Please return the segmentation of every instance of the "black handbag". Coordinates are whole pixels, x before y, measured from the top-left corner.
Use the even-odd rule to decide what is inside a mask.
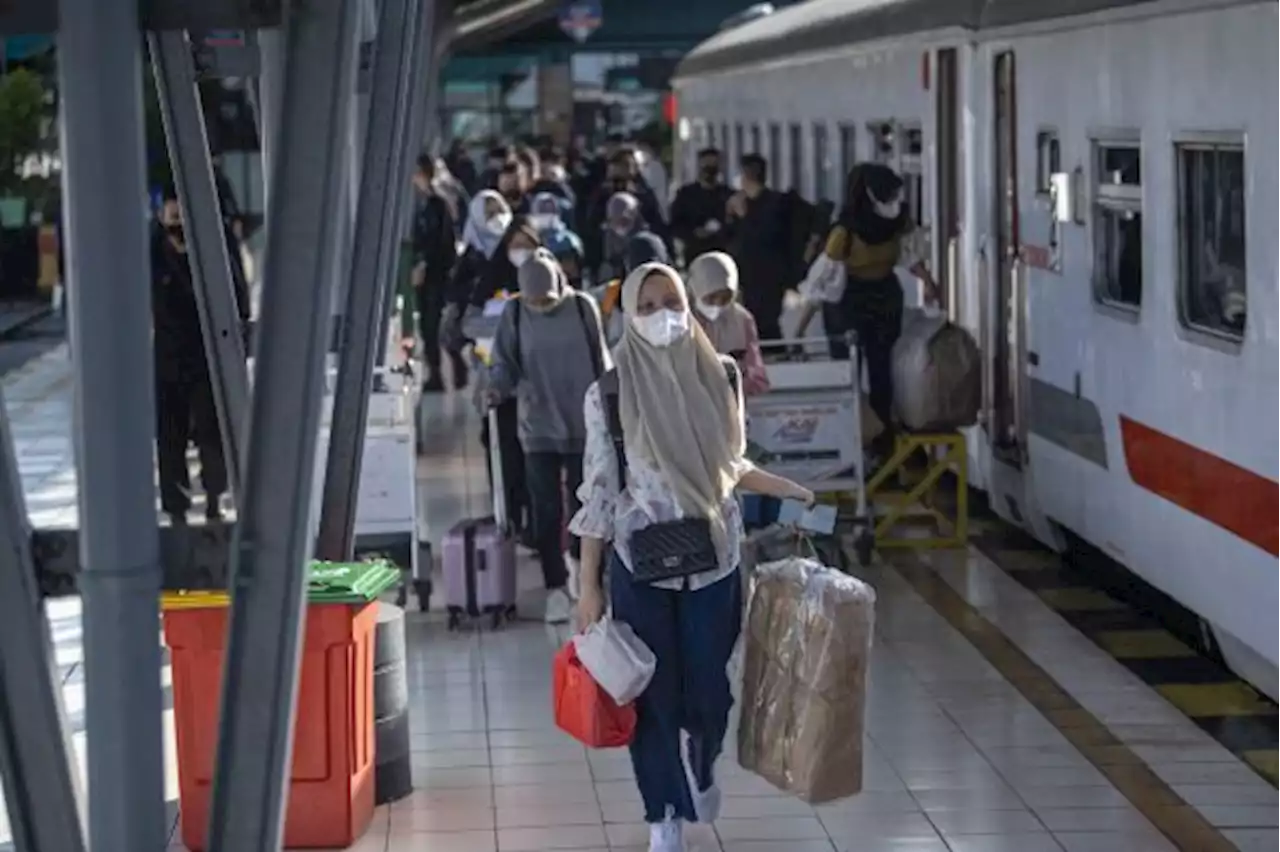
[[[716,570],[719,564],[709,521],[704,518],[687,518],[653,525],[634,531],[629,542],[633,583],[652,583],[688,577],[697,574]]]
[[[678,520],[658,523],[635,531],[629,541],[633,583],[651,583],[683,578],[718,569],[719,563],[709,521],[705,518],[686,518]],[[616,370],[609,370],[599,380],[608,428],[613,445],[622,489],[626,487],[626,468],[625,443],[619,408]],[[740,394],[739,370],[731,359],[722,359],[730,385],[736,397]]]

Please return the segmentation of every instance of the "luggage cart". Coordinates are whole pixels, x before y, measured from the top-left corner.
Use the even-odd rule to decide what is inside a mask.
[[[853,524],[856,557],[861,565],[869,564],[874,546],[873,520],[870,513],[865,483],[865,460],[863,444],[861,361],[850,334],[850,360],[838,361],[830,359],[826,337],[761,342],[771,388],[767,393],[746,398],[748,454],[763,470],[797,481],[817,494],[852,495],[854,505]]]

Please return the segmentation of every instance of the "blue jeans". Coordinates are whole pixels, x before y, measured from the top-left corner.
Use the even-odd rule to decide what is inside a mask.
[[[681,753],[681,729],[689,734],[689,760],[698,786],[703,792],[714,783],[713,766],[721,752],[733,701],[726,669],[742,625],[742,585],[736,572],[712,585],[695,591],[673,591],[632,582],[631,574],[616,556],[611,556],[611,599],[614,618],[627,622],[658,659],[654,677],[637,702],[637,728],[630,750],[635,774],[645,809],[646,822],[661,822],[669,815],[689,821],[696,820]]]

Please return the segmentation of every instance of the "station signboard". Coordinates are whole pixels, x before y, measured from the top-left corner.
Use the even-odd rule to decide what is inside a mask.
[[[561,30],[581,45],[602,25],[602,8],[599,0],[570,0],[562,5],[558,14],[558,22]]]

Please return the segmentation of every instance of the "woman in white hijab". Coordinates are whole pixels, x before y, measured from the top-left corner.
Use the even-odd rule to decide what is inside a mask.
[[[595,622],[604,612],[600,565],[606,542],[612,543],[609,570],[613,617],[628,623],[658,658],[654,678],[637,703],[638,719],[631,755],[651,835],[651,852],[682,851],[682,821],[713,822],[721,799],[712,774],[727,728],[732,699],[726,667],[741,628],[742,584],[737,577],[743,528],[734,488],[813,503],[812,491],[756,468],[744,457],[745,441],[739,372],[731,359],[722,359],[692,315],[684,284],[673,268],[650,262],[629,273],[621,294],[628,326],[613,353],[617,366],[588,388],[585,398],[586,445],[580,510],[569,528],[582,539],[579,615],[582,626]]]
[[[743,374],[744,388],[748,395],[766,394],[770,387],[761,349],[756,321],[751,312],[738,302],[738,268],[732,257],[722,252],[709,252],[696,258],[688,269],[688,286],[695,300],[698,319],[716,351],[734,358]]]

